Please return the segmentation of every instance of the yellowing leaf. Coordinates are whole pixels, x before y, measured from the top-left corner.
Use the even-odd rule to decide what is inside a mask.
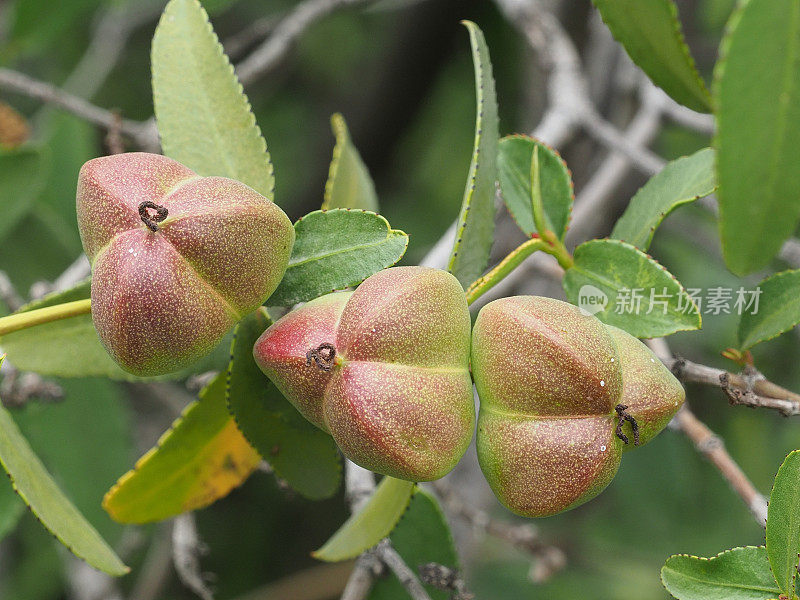
[[[223,371],[200,393],[200,400],[192,403],[152,449],[137,462],[133,470],[123,476],[107,494],[102,505],[113,519],[126,523],[142,523],[162,520],[184,512],[198,509],[209,505],[243,483],[261,461],[260,455],[248,444],[228,412],[225,397],[226,375]]]

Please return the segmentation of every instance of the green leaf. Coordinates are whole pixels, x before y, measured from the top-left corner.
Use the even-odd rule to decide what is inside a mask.
[[[331,117],[332,129],[336,140],[329,172],[322,209],[341,208],[354,208],[378,212],[378,200],[372,180],[366,166],[352,142],[345,120],[341,114],[337,113]]]
[[[128,569],[58,487],[31,448],[7,410],[0,403],[0,462],[8,474],[16,491],[43,525],[74,554],[96,568],[115,576],[125,575]]]
[[[498,142],[499,138],[496,94],[489,53],[483,34],[476,24],[464,20],[470,36],[475,75],[477,110],[474,147],[456,233],[456,239],[451,255],[448,268],[465,287],[481,276],[487,265],[492,245],[494,232],[494,201],[496,190]]]
[[[204,176],[225,176],[243,182],[271,200],[274,195],[274,176],[266,144],[257,125],[248,100],[208,20],[208,16],[197,0],[171,0],[165,9],[155,33],[152,46],[152,66],[154,107],[164,153]]]
[[[577,247],[574,254],[574,266],[566,272],[562,283],[568,299],[604,322],[620,328],[639,338],[665,336],[677,331],[698,329],[701,325],[701,317],[697,307],[677,280],[662,266],[647,255],[629,244],[615,240],[592,240]]]
[[[83,378],[58,381],[65,397],[57,403],[29,402],[23,407],[13,411],[15,421],[37,455],[77,508],[105,540],[114,545],[121,541],[123,528],[109,518],[100,504],[108,488],[129,465],[134,455],[133,438],[135,428],[129,413],[129,396],[121,387],[105,378]],[[74,432],[88,432],[82,436]]]
[[[459,569],[458,558],[451,533],[445,517],[436,499],[426,491],[417,489],[406,512],[390,536],[393,546],[411,569],[416,573],[420,565],[433,562],[455,569]],[[408,593],[396,577],[384,577],[376,580],[368,600],[407,600]],[[425,588],[432,600],[447,600],[451,597],[449,592],[426,585]]]
[[[739,547],[724,552],[710,559],[686,555],[674,555],[667,560],[661,571],[662,582],[669,593],[679,600],[768,600],[777,598],[780,593],[770,570],[765,547]]]
[[[798,563],[800,552],[800,450],[796,450],[787,456],[777,473],[769,502],[766,531],[766,550],[771,568],[777,582],[783,592],[793,598],[795,593]]]
[[[800,126],[800,0],[751,0],[741,3],[741,7],[732,17],[720,51],[721,57],[716,66],[714,93],[717,116],[717,131],[714,142],[717,153],[718,196],[720,212],[720,229],[725,261],[730,270],[741,276],[766,266],[778,251],[784,240],[794,233],[800,212]]]
[[[223,371],[200,394],[200,400],[191,403],[152,449],[136,462],[134,469],[125,474],[106,495],[102,505],[115,520],[125,523],[143,523],[162,520],[184,512],[198,509],[209,505],[244,482],[262,460],[241,434],[228,411],[225,399],[227,376]]]
[[[541,142],[522,135],[513,135],[502,138],[499,143],[498,175],[503,198],[509,211],[522,231],[529,235],[537,233],[532,212],[531,165],[534,148],[538,147],[541,192],[547,226],[562,240],[567,230],[571,214],[574,197],[573,186],[570,172],[566,164],[557,152]]]
[[[352,515],[332,537],[318,550],[312,553],[315,558],[328,562],[336,562],[351,559],[373,546],[391,533],[407,508],[416,485],[415,483],[386,476],[380,483],[374,493],[360,511]]]
[[[229,408],[244,435],[269,463],[277,475],[304,496],[313,499],[320,499],[332,496],[339,489],[342,468],[338,450],[331,436],[314,426],[301,415],[259,369],[253,357],[253,345],[271,322],[262,308],[243,319],[237,327],[231,350],[231,360],[228,372],[227,400]]]
[[[87,314],[40,325],[8,334],[0,339],[0,346],[14,364],[20,369],[48,376],[71,377],[85,377],[100,376],[123,381],[139,381],[143,380],[125,371],[115,363],[102,345],[94,327],[91,315]],[[189,374],[220,367],[226,363],[230,339],[226,338],[213,352],[188,369],[161,377],[148,379],[168,380],[184,378]],[[86,279],[69,290],[49,295],[41,300],[30,303],[22,308],[21,312],[90,297],[90,280]]]
[[[27,146],[11,150],[0,150],[0,205],[3,211],[3,217],[0,221],[0,241],[5,237],[32,207],[35,199],[42,189],[47,177],[49,164],[47,149],[31,146]]]
[[[371,212],[353,209],[332,209],[328,211],[315,211],[298,220],[294,225],[296,237],[288,267],[281,283],[266,304],[273,306],[287,306],[310,300],[324,294],[356,285],[374,273],[395,264],[404,255],[408,242],[408,236],[400,230],[392,230],[386,218]]]
[[[631,58],[652,80],[676,101],[696,111],[711,112],[711,101],[707,88],[697,72],[692,58],[683,36],[676,6],[672,0],[592,0],[617,41],[621,43]]]
[[[648,249],[656,229],[667,215],[678,207],[713,193],[716,188],[714,169],[714,151],[706,148],[690,156],[677,159],[666,165],[663,170],[653,177],[634,195],[625,211],[614,227],[611,237],[623,240],[644,251]]]
[[[740,320],[737,334],[740,350],[746,350],[761,342],[771,339],[791,329],[800,322],[800,303],[796,302],[800,294],[800,270],[789,270],[770,276],[759,283],[754,293],[760,293],[757,312],[749,311],[743,312]]]

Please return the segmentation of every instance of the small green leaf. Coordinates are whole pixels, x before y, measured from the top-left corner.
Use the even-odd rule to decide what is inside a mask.
[[[567,271],[563,279],[563,287],[569,300],[606,323],[616,326],[639,338],[665,336],[677,331],[698,329],[702,325],[699,310],[678,281],[656,261],[629,244],[615,240],[592,240],[577,247],[574,254],[574,266]]]
[[[43,525],[74,554],[91,565],[111,575],[118,576],[126,574],[129,570],[57,486],[17,427],[9,412],[0,403],[0,463],[8,474],[16,491]],[[0,357],[1,366],[4,357]]]
[[[258,310],[247,317],[237,326],[232,346],[226,395],[229,408],[244,435],[269,463],[277,475],[306,498],[319,499],[330,497],[339,489],[342,468],[338,450],[331,436],[311,424],[288,402],[258,367],[253,357],[253,346],[270,322],[265,310]]]
[[[94,327],[91,315],[87,314],[40,325],[5,335],[0,341],[1,346],[15,366],[22,370],[35,372],[47,376],[70,377],[87,377],[100,376],[123,381],[142,381],[118,366],[103,347]],[[220,367],[225,364],[231,338],[226,338],[213,352],[188,369],[161,377],[148,379],[170,380],[183,378],[189,374]],[[91,280],[87,279],[69,290],[52,294],[21,308],[21,312],[72,301],[89,298]]]
[[[499,138],[496,94],[489,53],[483,34],[477,25],[469,21],[463,21],[469,32],[475,73],[477,111],[474,147],[463,200],[456,232],[456,239],[451,255],[448,268],[465,288],[481,276],[487,265],[493,241],[494,229],[494,200],[496,191],[498,142]]]
[[[352,142],[345,120],[341,114],[337,113],[331,117],[332,129],[336,140],[329,172],[322,209],[341,208],[354,208],[378,212],[378,200],[372,180],[366,166]]]
[[[3,211],[3,217],[0,221],[0,241],[4,238],[7,233],[12,230],[32,207],[35,199],[47,180],[49,163],[47,148],[42,148],[31,146],[27,146],[11,150],[7,149],[0,149],[0,205]]]
[[[766,266],[779,250],[784,240],[795,232],[800,215],[800,126],[800,34],[800,0],[751,0],[743,3],[731,18],[715,72],[714,94],[717,114],[717,131],[714,142],[717,153],[718,196],[720,213],[720,229],[725,261],[730,270],[741,276]]]
[[[393,230],[383,217],[371,212],[353,209],[333,209],[328,211],[315,211],[298,220],[295,224],[296,239],[285,275],[280,285],[266,303],[272,306],[287,306],[310,300],[324,294],[358,284],[371,275],[396,263],[404,255],[408,242],[408,236],[400,230]]]
[[[498,176],[503,198],[510,213],[522,231],[529,235],[537,233],[532,211],[531,172],[532,155],[535,147],[539,147],[538,154],[542,197],[547,227],[562,240],[567,230],[571,214],[574,197],[573,186],[570,172],[566,164],[557,152],[544,144],[527,136],[513,135],[502,138],[499,143]]]
[[[796,302],[800,294],[800,270],[789,270],[770,276],[759,283],[755,292],[758,296],[758,312],[746,311],[742,313],[737,333],[740,350],[746,350],[761,342],[771,339],[792,328],[800,322],[800,303]]]
[[[318,550],[312,553],[315,558],[328,562],[336,562],[351,559],[373,546],[391,533],[407,508],[415,488],[415,483],[386,476],[380,483],[374,493],[360,511],[350,517],[330,539]]]
[[[204,176],[225,176],[243,182],[271,200],[274,195],[274,176],[266,145],[241,85],[210,24],[206,13],[197,0],[171,0],[165,9],[155,33],[152,45],[152,66],[154,107],[164,153]]]
[[[769,502],[766,531],[766,550],[771,568],[777,582],[784,593],[793,599],[796,589],[796,579],[798,575],[798,560],[800,556],[800,450],[796,450],[787,456],[777,473]]]
[[[633,61],[660,87],[676,101],[696,111],[711,112],[711,101],[709,93],[698,73],[683,36],[676,6],[672,0],[592,0],[617,41],[621,43]]]
[[[765,600],[776,599],[780,593],[770,570],[765,547],[739,547],[724,552],[710,559],[686,555],[674,555],[667,560],[661,571],[662,582],[669,593],[679,600]]]
[[[656,229],[667,215],[678,207],[713,193],[716,188],[714,169],[714,151],[707,147],[690,156],[677,159],[666,165],[663,170],[653,177],[634,195],[625,211],[614,227],[611,237],[625,241],[644,251],[648,249]]]
[[[390,536],[393,546],[411,569],[416,573],[420,565],[433,562],[455,569],[459,568],[458,559],[453,540],[447,521],[436,499],[426,491],[418,489],[414,495],[407,510]],[[377,579],[369,596],[369,600],[407,600],[408,593],[396,577],[385,577]],[[432,600],[448,600],[451,596],[449,592],[426,585],[426,590]]]
[[[228,412],[225,400],[227,376],[221,372],[200,394],[200,400],[191,403],[152,449],[139,459],[133,469],[121,477],[106,495],[102,505],[112,518],[122,523],[143,523],[161,520],[209,505],[243,483],[260,463],[261,458],[242,435]]]

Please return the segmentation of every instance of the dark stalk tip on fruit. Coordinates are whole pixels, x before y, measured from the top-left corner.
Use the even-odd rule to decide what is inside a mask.
[[[625,421],[630,421],[634,437],[634,445],[639,446],[640,444],[638,423],[634,417],[627,412],[628,406],[623,404],[616,404],[615,409],[619,419],[615,431],[615,435],[627,445],[629,440],[622,430]]]
[[[165,220],[169,214],[167,208],[150,201],[144,201],[139,204],[138,209],[139,215],[143,223],[153,232],[158,231],[159,228],[157,224]],[[155,210],[155,215],[151,214],[150,210]]]
[[[310,367],[313,361],[319,369],[326,372],[332,370],[335,364],[336,352],[335,345],[328,343],[323,343],[316,347],[309,349],[306,355],[306,365]]]

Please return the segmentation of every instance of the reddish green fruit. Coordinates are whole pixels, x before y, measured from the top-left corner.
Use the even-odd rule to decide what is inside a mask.
[[[437,479],[451,470],[462,456],[471,440],[474,423],[474,403],[469,369],[470,319],[463,289],[453,276],[443,271],[421,267],[397,267],[372,275],[351,294],[328,295],[293,311],[270,327],[255,344],[254,355],[260,367],[308,419],[330,433],[347,457],[363,467],[399,478],[418,481]]]
[[[213,349],[235,323],[266,300],[283,277],[294,240],[294,227],[280,208],[244,184],[222,177],[200,177],[179,163],[158,154],[129,153],[89,160],[80,170],[77,193],[78,222],[84,249],[92,264],[93,276],[91,294],[93,320],[101,341],[115,360],[126,370],[140,376],[160,375],[186,367]]]
[[[477,448],[480,465],[492,489],[503,504],[520,515],[532,517],[548,516],[572,508],[594,497],[609,484],[618,469],[625,443],[621,437],[651,439],[666,423],[683,401],[683,389],[662,365],[649,362],[651,355],[638,340],[619,330],[611,331],[596,318],[581,313],[577,307],[554,299],[523,296],[492,301],[480,311],[473,330],[472,369],[481,404],[478,422]],[[632,419],[640,431],[634,436]]]

